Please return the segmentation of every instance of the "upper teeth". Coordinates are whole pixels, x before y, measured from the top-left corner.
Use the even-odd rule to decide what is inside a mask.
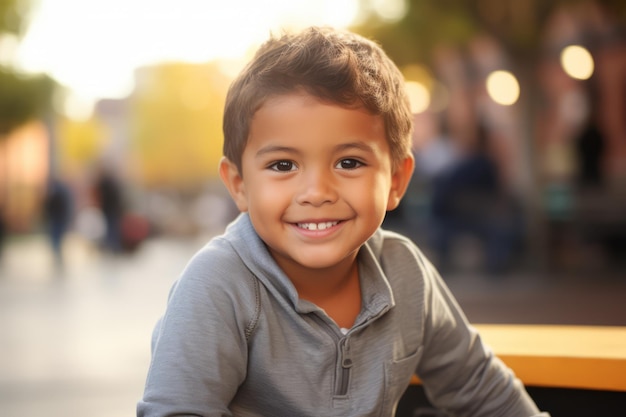
[[[311,223],[298,223],[298,227],[309,230],[324,230],[333,226],[337,224],[339,222],[335,221],[333,222]]]

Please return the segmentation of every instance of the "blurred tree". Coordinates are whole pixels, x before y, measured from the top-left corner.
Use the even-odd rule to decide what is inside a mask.
[[[0,140],[11,131],[31,119],[39,116],[50,109],[52,95],[56,83],[49,77],[45,75],[39,75],[27,76],[7,65],[0,64]],[[1,0],[0,5],[0,40],[6,37],[20,37],[28,23],[28,13],[32,4],[31,0]],[[3,56],[2,42],[0,42],[0,56]]]
[[[588,2],[589,0],[443,0],[436,1],[424,0],[394,0],[406,4],[405,13],[394,20],[385,20],[377,10],[375,5],[382,2],[375,0],[361,0],[361,7],[364,12],[363,22],[354,29],[379,41],[397,64],[401,66],[417,62],[428,62],[435,47],[441,44],[456,46],[463,46],[475,35],[486,32],[499,40],[511,55],[522,61],[541,52],[540,44],[546,22],[553,11],[564,5],[572,5]],[[623,29],[626,22],[626,3],[622,0],[596,0]]]
[[[32,118],[42,116],[46,111],[50,109],[51,98],[55,87],[55,83],[48,75],[25,76],[17,72],[10,69],[0,67],[0,139],[15,128],[23,124]]]
[[[26,18],[27,12],[30,8],[31,4],[31,0],[2,0],[0,3],[0,34],[5,33],[10,33],[16,35],[21,35],[26,25]]]

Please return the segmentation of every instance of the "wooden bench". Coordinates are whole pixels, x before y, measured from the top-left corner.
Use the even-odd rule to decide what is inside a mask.
[[[498,357],[511,368],[526,386],[613,391],[626,392],[626,327],[590,326],[481,324],[476,326],[485,343],[490,346]],[[416,376],[411,383],[419,385],[419,380]]]

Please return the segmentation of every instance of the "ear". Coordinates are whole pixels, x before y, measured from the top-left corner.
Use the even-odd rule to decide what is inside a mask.
[[[412,176],[414,168],[414,157],[411,155],[407,155],[398,165],[392,175],[392,181],[387,206],[387,211],[390,211],[398,207],[399,204],[406,191]]]
[[[239,170],[235,164],[225,157],[222,157],[219,164],[219,174],[222,181],[228,190],[238,208],[241,212],[245,212],[248,210],[247,197],[245,190],[245,185],[242,176],[239,172]]]

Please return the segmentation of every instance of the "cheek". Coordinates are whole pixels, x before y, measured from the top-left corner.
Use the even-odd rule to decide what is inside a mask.
[[[390,200],[391,184],[386,176],[383,180],[382,178],[380,184],[379,182],[376,198],[376,202],[377,210],[381,211],[384,217],[386,212],[390,209],[390,203],[389,205]]]
[[[378,176],[370,179],[358,187],[352,186],[345,188],[346,198],[353,202],[354,205],[359,207],[360,211],[371,213],[372,216],[383,214],[383,216],[386,211],[389,193],[389,181],[383,176]]]
[[[287,187],[283,185],[279,185],[275,184],[271,181],[253,181],[248,186],[248,203],[250,207],[262,210],[266,212],[272,211],[282,207],[289,202],[291,198],[291,194]]]

